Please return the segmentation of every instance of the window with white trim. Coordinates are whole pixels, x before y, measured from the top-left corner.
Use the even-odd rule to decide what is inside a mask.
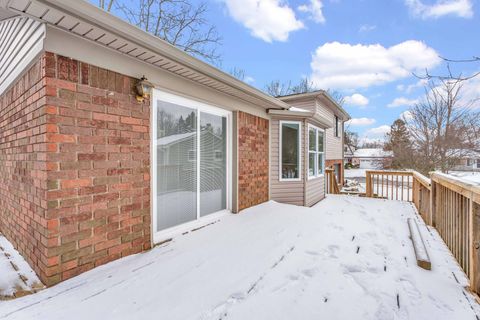
[[[284,121],[280,121],[280,174],[281,180],[301,180],[300,176],[301,168],[300,162],[301,130],[301,122]]]
[[[309,139],[308,144],[308,177],[311,178],[322,176],[324,172],[324,132],[323,130],[309,124],[308,139]]]

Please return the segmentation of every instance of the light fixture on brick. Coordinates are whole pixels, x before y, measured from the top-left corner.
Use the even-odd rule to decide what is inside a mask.
[[[142,76],[142,77],[138,83],[137,82],[136,87],[137,93],[136,98],[138,102],[143,102],[145,98],[149,98],[153,85],[151,82],[149,82],[145,76]]]

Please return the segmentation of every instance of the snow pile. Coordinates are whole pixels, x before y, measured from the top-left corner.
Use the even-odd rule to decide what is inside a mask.
[[[463,287],[467,284],[465,277],[436,233],[421,224],[420,228],[432,261],[432,271],[423,270],[416,265],[414,251],[409,236],[407,218],[418,219],[411,204],[404,202],[344,196],[329,196],[312,209],[269,202],[246,210],[239,215],[227,215],[217,223],[177,238],[146,253],[131,256],[98,268],[36,294],[12,301],[0,302],[0,319],[216,319],[475,319],[475,312],[479,314],[479,308]]]
[[[354,151],[354,153],[353,157],[364,158],[380,158],[391,157],[393,156],[393,152],[389,151],[385,151],[381,148],[362,148]]]
[[[361,177],[365,178],[367,169],[345,169],[344,172],[346,178],[357,178]]]
[[[11,298],[27,294],[43,287],[43,286],[33,270],[19,253],[5,237],[0,234],[0,300]],[[2,308],[2,302],[0,302],[0,311]]]
[[[480,186],[480,172],[457,171],[453,171],[449,173],[449,174],[457,178],[461,178],[459,179],[468,183],[479,184]]]
[[[358,180],[352,179],[354,180],[347,179],[345,184],[342,189],[343,192],[352,193],[364,193],[365,191],[365,184],[362,184],[357,181]]]

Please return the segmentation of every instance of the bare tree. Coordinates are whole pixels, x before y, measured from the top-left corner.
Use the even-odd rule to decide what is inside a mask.
[[[465,101],[461,95],[465,80],[461,78],[451,79],[430,79],[429,83],[425,89],[426,93],[424,99],[410,110],[410,116],[407,123],[415,151],[416,169],[424,173],[437,169],[447,173],[461,157],[469,150],[478,150],[480,141],[474,138],[475,133],[478,137],[479,113],[472,109],[473,101]]]
[[[220,54],[216,51],[222,40],[215,26],[210,24],[205,17],[207,10],[207,6],[204,2],[196,6],[191,4],[189,0],[140,0],[136,1],[120,0],[99,0],[98,6],[107,11],[111,11],[115,8],[118,12],[122,13],[129,22],[150,33],[164,40],[188,53],[216,64],[220,64]]]
[[[349,128],[345,128],[344,133],[344,144],[353,150],[358,149],[360,142],[359,136],[357,132],[352,132],[354,131],[349,130]]]
[[[453,80],[466,81],[474,78],[480,75],[480,71],[474,73],[468,76],[464,76],[461,72],[460,74],[455,74],[452,72],[451,65],[455,65],[469,63],[476,63],[480,62],[480,57],[475,56],[469,59],[450,59],[443,57],[439,57],[446,63],[447,73],[445,74],[434,74],[430,73],[428,69],[425,69],[425,73],[422,75],[414,73],[414,77],[415,76],[420,79],[429,80],[433,79],[436,80]]]
[[[235,67],[229,71],[230,75],[231,75],[236,78],[242,81],[245,81],[245,77],[246,75],[245,70],[237,67]]]
[[[284,83],[279,80],[275,80],[268,83],[265,87],[265,92],[270,95],[274,97],[278,97],[283,96],[290,94],[291,94],[291,88],[292,86],[290,80],[288,83]]]
[[[108,1],[103,0],[99,0],[98,2],[98,6],[102,9],[108,12],[110,12],[112,9],[113,3],[114,5],[115,0],[106,0]]]
[[[312,92],[319,90],[314,83],[308,78],[302,78],[297,85],[292,85],[292,81],[284,82],[279,81],[281,80],[276,80],[272,81],[265,86],[265,92],[270,95],[276,97],[294,94],[298,94]]]
[[[343,106],[345,102],[345,98],[343,94],[338,91],[334,90],[328,89],[327,92],[333,100],[334,99],[339,105]]]
[[[317,91],[318,89],[314,83],[308,78],[302,78],[299,83],[291,88],[291,94],[296,94],[312,92]]]

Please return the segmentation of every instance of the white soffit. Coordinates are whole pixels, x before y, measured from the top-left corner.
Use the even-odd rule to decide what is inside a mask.
[[[0,0],[0,7],[4,7],[13,14],[20,14],[28,16],[80,37],[165,70],[190,80],[212,88],[264,108],[288,109],[289,107],[286,103],[270,96],[199,60],[190,56],[186,53],[158,38],[153,36],[82,0]]]

